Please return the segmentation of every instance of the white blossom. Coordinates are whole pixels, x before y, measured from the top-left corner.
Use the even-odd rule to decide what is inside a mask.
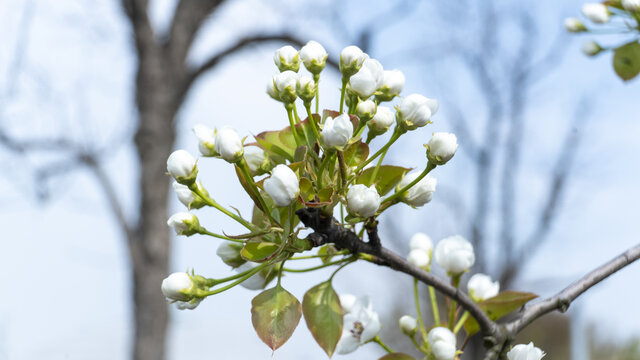
[[[435,261],[451,275],[456,276],[468,270],[475,262],[475,257],[472,244],[461,236],[457,235],[448,237],[442,240],[436,245],[434,253]]]
[[[190,153],[185,150],[176,150],[168,157],[167,164],[167,170],[170,175],[176,179],[189,178],[193,177],[197,171],[196,166],[196,160]]]
[[[458,147],[457,138],[454,133],[438,132],[434,133],[427,145],[427,155],[428,159],[438,165],[442,165],[449,161],[455,154]]]
[[[434,193],[436,191],[437,179],[427,175],[402,194],[402,201],[414,207],[420,207],[431,201]],[[395,189],[401,189],[413,182],[421,173],[419,172],[413,172],[405,175]]]
[[[292,103],[296,100],[297,96],[296,88],[299,75],[295,72],[288,70],[278,74],[273,77],[273,81],[278,99],[286,104]]]
[[[399,320],[399,326],[403,333],[407,334],[407,335],[411,336],[416,333],[417,327],[417,321],[414,317],[407,315],[403,315]]]
[[[375,114],[373,118],[369,121],[367,123],[371,131],[375,132],[377,134],[381,134],[387,131],[393,123],[395,115],[391,108],[384,106],[378,106]]]
[[[443,327],[435,327],[429,332],[427,336],[431,351],[436,360],[454,360],[456,353],[456,337],[450,329]]]
[[[632,13],[637,12],[640,10],[640,0],[622,0],[622,5],[624,9]]]
[[[377,106],[375,102],[371,100],[366,100],[358,103],[356,107],[356,114],[361,121],[368,121],[375,116],[377,110]]]
[[[300,65],[300,58],[297,50],[291,46],[287,45],[280,48],[274,54],[274,62],[278,68],[281,72],[286,71],[291,71],[298,72]]]
[[[413,234],[410,240],[409,246],[410,250],[414,250],[419,249],[428,253],[432,252],[433,246],[433,242],[431,238],[427,234],[420,232]]]
[[[180,184],[174,181],[172,184],[172,186],[180,202],[187,207],[191,205],[195,199],[195,194],[190,190],[188,186]]]
[[[237,267],[247,262],[241,257],[240,252],[243,247],[242,243],[237,243],[229,241],[223,241],[218,247],[216,251],[216,255],[220,257],[224,263],[232,267]]]
[[[490,276],[483,274],[479,273],[473,275],[469,280],[467,284],[467,289],[468,287],[470,297],[475,301],[479,302],[496,296],[499,292],[500,286],[498,281],[493,282]]]
[[[567,31],[572,32],[581,32],[586,30],[586,28],[582,22],[577,18],[573,17],[569,17],[564,20],[564,25]]]
[[[393,70],[385,70],[383,74],[383,80],[381,85],[378,89],[380,94],[376,95],[380,100],[385,101],[389,101],[400,94],[405,84],[405,75],[399,70],[395,69]]]
[[[167,224],[174,229],[177,235],[184,235],[189,236],[195,233],[199,230],[199,223],[198,218],[194,215],[190,213],[186,212],[179,212],[174,214],[168,219]]]
[[[171,274],[166,278],[162,282],[161,289],[164,296],[169,300],[188,301],[190,296],[184,294],[184,292],[188,291],[194,286],[193,282],[191,278],[187,273],[183,272],[177,272]]]
[[[507,354],[508,360],[541,360],[546,354],[540,349],[534,346],[533,342],[526,345],[522,344],[515,345]]]
[[[195,298],[189,301],[176,301],[175,304],[178,310],[192,310],[196,308],[201,302],[203,299],[199,298]]]
[[[378,314],[374,311],[370,300],[368,296],[361,296],[355,301],[350,312],[345,314],[343,318],[343,330],[342,335],[337,345],[336,350],[338,354],[347,354],[353,352],[361,345],[371,340],[379,333],[381,326]]]
[[[297,80],[296,91],[297,95],[306,103],[310,103],[313,99],[316,93],[316,85],[314,81],[311,77],[304,75],[300,75]]]
[[[244,149],[241,139],[234,129],[229,126],[225,126],[217,131],[215,141],[215,150],[225,160],[231,163],[234,163],[238,161],[243,157]]]
[[[350,187],[347,193],[347,207],[350,213],[365,218],[373,216],[376,212],[380,205],[381,201],[380,197],[375,187],[375,186],[368,187],[362,184],[358,184]]]
[[[315,41],[311,40],[306,45],[302,47],[299,53],[301,59],[308,71],[314,74],[318,74],[322,71],[325,66],[328,55],[325,49],[322,45]]]
[[[215,131],[212,129],[202,124],[198,124],[193,127],[193,131],[199,143],[199,150],[203,156],[213,156],[217,155],[215,148]]]
[[[266,284],[266,278],[262,275],[260,271],[243,281],[240,285],[247,289],[252,290],[259,290],[264,288]],[[238,273],[242,273],[250,270],[260,265],[254,262],[246,262],[238,267],[234,270]]]
[[[350,87],[360,98],[365,99],[371,96],[378,88],[382,86],[384,77],[384,71],[382,65],[377,60],[369,58],[365,60],[360,70],[350,78]]]
[[[585,3],[582,8],[582,13],[590,20],[595,23],[602,24],[608,22],[610,17],[610,12],[605,4],[599,3]]]
[[[364,62],[369,56],[356,46],[348,46],[343,49],[340,55],[340,62],[339,64],[340,70],[344,77],[348,78],[360,70]]]
[[[354,307],[355,304],[357,300],[357,296],[350,294],[343,294],[339,296],[340,303],[344,314],[350,313]]]
[[[423,126],[429,123],[431,116],[435,114],[438,108],[438,104],[436,100],[430,99],[418,94],[411,94],[403,99],[397,108],[397,115],[402,124],[408,130],[413,130]]]
[[[341,114],[335,118],[328,117],[323,125],[321,134],[325,148],[332,149],[345,147],[352,136],[354,130],[349,115],[345,114]]]
[[[588,56],[594,56],[601,52],[602,50],[601,46],[596,42],[592,40],[587,40],[589,41],[585,41],[582,45],[582,49],[581,49],[584,54]]]
[[[413,249],[415,250],[410,250],[410,251],[407,257],[407,261],[413,265],[418,267],[421,268],[426,268],[430,263],[430,258],[428,253],[420,249]]]
[[[298,197],[300,189],[299,188],[299,181],[296,175],[287,165],[279,164],[273,169],[271,177],[264,180],[264,189],[273,200],[276,206],[288,206]]]

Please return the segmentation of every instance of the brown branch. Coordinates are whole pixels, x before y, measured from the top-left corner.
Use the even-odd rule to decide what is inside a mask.
[[[640,244],[638,244],[592,271],[570,285],[555,295],[535,304],[525,307],[520,317],[505,325],[509,334],[515,334],[540,317],[550,312],[557,310],[564,312],[576,298],[592,287],[599,283],[611,275],[634,262],[640,258]]]

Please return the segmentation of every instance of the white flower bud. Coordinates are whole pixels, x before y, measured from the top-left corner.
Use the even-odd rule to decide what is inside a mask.
[[[399,326],[403,333],[409,336],[413,336],[416,332],[417,328],[417,321],[414,317],[407,315],[403,315],[399,320]]]
[[[340,58],[340,65],[339,63],[340,70],[344,77],[349,78],[360,70],[364,62],[368,57],[367,53],[362,52],[362,50],[356,46],[348,46],[341,51]]]
[[[180,183],[186,185],[190,185],[195,181],[197,174],[196,160],[194,158],[190,153],[184,150],[178,150],[169,155],[167,162],[167,172]]]
[[[245,148],[244,153],[244,157],[248,165],[250,171],[253,176],[261,175],[266,173],[272,169],[272,165],[264,151],[262,149],[255,147],[251,146]]]
[[[585,3],[582,8],[582,13],[590,20],[595,23],[602,24],[608,22],[610,17],[610,12],[605,4],[599,3]]]
[[[490,276],[483,274],[479,273],[473,275],[469,280],[467,284],[467,289],[468,287],[470,297],[475,301],[478,302],[491,298],[497,295],[499,291],[500,286],[498,281],[494,282],[493,283]]]
[[[239,284],[247,289],[252,290],[259,290],[264,288],[267,282],[266,278],[265,278],[261,272],[258,272],[253,275],[241,283]],[[254,262],[245,262],[234,270],[238,273],[241,273],[252,269],[260,265]]]
[[[193,131],[198,140],[199,144],[199,150],[203,156],[214,156],[218,155],[215,150],[215,131],[207,126],[200,124],[198,124],[193,127]]]
[[[201,302],[204,299],[193,298],[195,299],[193,299],[189,301],[178,301],[175,303],[178,310],[192,310],[196,308]]]
[[[226,264],[234,268],[240,266],[246,262],[241,256],[240,252],[244,246],[240,243],[238,243],[227,241],[220,243],[215,253],[222,259],[222,261]]]
[[[310,103],[314,98],[316,93],[316,85],[312,78],[304,75],[300,75],[297,81],[296,93],[303,101],[306,104]]]
[[[526,345],[522,344],[515,345],[507,354],[508,360],[541,360],[546,354],[540,349],[534,346],[533,342]]]
[[[417,267],[421,268],[425,268],[429,266],[430,262],[430,258],[428,253],[420,249],[415,249],[410,251],[407,257],[407,261]]]
[[[382,86],[384,77],[384,71],[382,65],[377,60],[369,58],[365,60],[360,70],[350,78],[350,87],[360,98],[365,99],[371,96],[378,88]]]
[[[276,79],[276,75],[274,75],[267,84],[266,91],[267,94],[272,98],[277,101],[282,101],[279,96],[277,88],[275,81]]]
[[[403,88],[405,83],[405,76],[400,70],[394,69],[395,70],[384,71],[382,85],[378,88],[379,94],[376,95],[376,98],[382,101],[391,101],[395,97],[399,95]]]
[[[354,130],[348,114],[342,114],[334,118],[328,117],[323,125],[321,133],[322,138],[325,149],[330,149],[341,148],[347,145],[348,141],[351,139]]]
[[[433,242],[431,238],[427,234],[420,232],[413,234],[410,240],[409,246],[410,250],[414,250],[418,249],[431,254],[433,247]]]
[[[375,102],[371,100],[367,100],[359,102],[356,108],[356,114],[360,120],[366,122],[372,119],[375,115],[377,110],[377,106]]]
[[[195,198],[195,194],[190,190],[188,186],[180,184],[176,182],[173,182],[172,186],[178,198],[181,203],[188,207],[194,202]]]
[[[199,222],[198,218],[194,215],[190,213],[186,212],[179,212],[174,214],[168,219],[167,224],[174,229],[177,235],[184,235],[189,236],[194,234],[198,232],[200,228]]]
[[[344,314],[350,313],[354,306],[357,300],[356,296],[351,294],[343,294],[339,296],[340,303]]]
[[[402,201],[413,207],[420,207],[431,201],[434,193],[436,190],[437,180],[431,176],[427,175],[406,191],[401,196]],[[397,186],[395,191],[398,191],[413,182],[421,173],[419,172],[413,172],[405,175]]]
[[[308,71],[314,74],[318,74],[322,71],[325,66],[328,55],[326,51],[322,45],[315,41],[311,40],[306,45],[302,47],[299,54],[301,59]]]
[[[397,116],[401,124],[408,130],[413,130],[428,124],[432,115],[436,114],[438,107],[438,103],[436,100],[430,99],[418,94],[413,94],[404,98],[398,106],[397,109]]]
[[[298,78],[298,74],[292,71],[285,71],[281,73],[276,75],[275,75],[273,80],[275,85],[275,89],[277,94],[278,99],[286,104],[292,103],[296,100],[297,96],[296,89]]]
[[[573,17],[569,17],[564,20],[564,25],[567,31],[576,33],[577,32],[581,32],[586,31],[586,28],[582,22],[577,18]]]
[[[288,206],[298,197],[300,189],[299,188],[299,181],[295,173],[290,168],[283,164],[279,164],[273,169],[271,177],[265,179],[263,186],[265,191],[268,193],[273,200],[276,206]]]
[[[438,165],[442,165],[449,161],[454,156],[458,146],[455,134],[443,132],[436,132],[432,137],[426,146],[427,148],[427,154],[428,160],[433,162]]]
[[[161,289],[163,294],[167,299],[172,300],[184,301],[190,299],[189,296],[184,294],[184,292],[188,292],[194,286],[193,282],[191,278],[187,273],[181,272],[177,272],[171,274],[166,278],[162,281]]]
[[[291,71],[298,72],[300,65],[300,60],[298,52],[296,49],[289,45],[279,48],[274,54],[274,62],[278,68],[282,72],[287,71]]]
[[[456,353],[456,337],[451,330],[444,327],[434,327],[428,334],[427,338],[432,353],[436,360],[454,360]]]
[[[582,51],[585,55],[590,56],[594,56],[600,53],[602,50],[601,46],[596,42],[592,40],[588,40],[583,43],[582,47]]]
[[[622,5],[624,9],[632,13],[638,12],[640,9],[640,0],[622,0]]]
[[[244,153],[244,148],[241,139],[234,129],[229,126],[225,126],[217,131],[215,141],[215,149],[217,153],[219,153],[222,158],[228,162],[235,163],[241,159]]]
[[[372,119],[366,123],[368,124],[370,130],[378,135],[382,134],[388,130],[394,121],[395,115],[391,108],[383,106],[378,106],[376,113]]]
[[[436,245],[434,255],[435,261],[451,276],[457,276],[468,270],[475,262],[475,257],[472,244],[461,236],[457,235],[448,237],[442,240]]]
[[[362,184],[358,184],[350,187],[347,193],[347,207],[350,213],[360,217],[367,218],[373,216],[376,212],[381,204],[381,200],[375,186],[368,187]]]

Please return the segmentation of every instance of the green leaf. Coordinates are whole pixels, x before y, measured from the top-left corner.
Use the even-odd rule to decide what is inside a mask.
[[[390,353],[378,359],[379,360],[415,360],[414,358],[404,353]]]
[[[378,192],[381,196],[386,194],[394,188],[401,180],[404,175],[411,170],[410,168],[398,167],[400,166],[382,165],[379,169],[376,179],[371,179],[375,167],[368,168],[361,173],[356,180],[356,184],[363,184],[367,186],[375,185]]]
[[[278,157],[284,158],[292,162],[296,148],[295,139],[292,144],[290,139],[294,139],[290,127],[285,128],[285,129],[277,131],[269,131],[263,132],[255,136],[257,144],[266,152],[273,157],[276,162]]]
[[[234,166],[235,168],[238,179],[245,191],[250,197],[253,201],[255,205],[258,209],[263,210],[259,200],[256,194],[254,193],[249,181],[244,175],[241,170],[238,166]]]
[[[310,331],[316,341],[323,350],[331,357],[342,334],[343,320],[343,313],[339,298],[332,286],[329,280],[313,287],[304,295],[303,302],[303,312],[305,320]]]
[[[244,246],[240,252],[241,257],[249,261],[258,262],[262,262],[270,259],[276,252],[280,246],[277,244],[270,242],[247,242]]]
[[[278,349],[290,338],[298,324],[301,317],[301,304],[294,296],[279,285],[276,287],[266,290],[255,297],[252,301],[252,306],[251,310],[253,326],[261,340],[273,350]]]
[[[640,43],[634,41],[621,46],[614,50],[613,62],[614,70],[619,77],[625,81],[631,80],[640,73]]]
[[[347,146],[344,152],[344,157],[346,165],[350,167],[355,166],[360,164],[366,160],[369,154],[369,148],[367,144],[361,141],[356,142]]]
[[[500,293],[494,297],[490,298],[478,303],[478,305],[492,320],[496,320],[518,309],[528,302],[538,297],[538,296],[532,293],[524,292],[519,292],[507,290]],[[466,331],[469,336],[479,331],[479,326],[473,317],[469,317],[464,326]]]

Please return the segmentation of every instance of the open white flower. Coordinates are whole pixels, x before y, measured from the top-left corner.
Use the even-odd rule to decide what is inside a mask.
[[[428,341],[432,353],[437,360],[454,360],[456,353],[456,337],[450,329],[443,327],[434,327],[428,334]]]
[[[607,6],[601,3],[585,3],[582,8],[582,13],[590,20],[595,23],[602,24],[608,22],[610,17],[610,12],[607,7]]]
[[[215,151],[225,160],[230,163],[236,163],[241,159],[244,153],[244,148],[241,139],[235,130],[229,126],[225,126],[217,131],[215,141]]]
[[[328,55],[325,49],[322,45],[315,41],[311,40],[306,45],[302,47],[299,53],[301,59],[308,71],[314,74],[318,74],[322,71],[325,66]]]
[[[355,351],[358,347],[374,338],[379,332],[381,328],[381,324],[377,313],[373,311],[372,305],[369,297],[366,295],[358,298],[352,306],[351,311],[345,314],[343,318],[343,330],[342,335],[337,345],[336,350],[338,354],[347,354]]]
[[[346,314],[352,311],[357,300],[357,296],[350,294],[343,294],[339,296],[340,303],[343,310],[343,313]]]
[[[507,354],[508,360],[541,360],[546,354],[540,349],[534,346],[533,342],[526,345],[522,344],[515,345]]]
[[[483,274],[479,273],[473,275],[469,280],[467,284],[467,289],[468,287],[470,297],[475,301],[478,302],[491,298],[495,296],[499,293],[500,286],[498,281],[493,282],[490,276]]]
[[[414,207],[420,207],[431,201],[436,190],[437,179],[427,175],[406,191],[401,196],[402,201]],[[400,190],[415,180],[420,174],[420,172],[413,172],[405,175],[395,189]]]
[[[442,240],[436,245],[434,255],[435,261],[452,276],[457,276],[468,270],[475,262],[475,257],[472,244],[461,236],[457,235],[448,237]]]
[[[347,207],[350,213],[364,218],[373,216],[376,212],[380,205],[381,201],[380,197],[375,187],[375,186],[368,187],[362,184],[358,184],[350,187],[347,193]]]
[[[276,206],[289,206],[298,196],[300,191],[299,186],[299,181],[296,175],[287,165],[279,164],[273,169],[271,177],[270,177],[264,181],[264,189],[270,196],[273,200]]]
[[[353,135],[353,126],[348,114],[342,114],[334,118],[328,117],[323,125],[321,133],[323,144],[327,149],[332,149],[341,148],[347,145],[348,142]]]
[[[190,290],[194,286],[193,282],[191,278],[187,273],[183,272],[177,272],[171,274],[166,278],[162,282],[161,289],[164,296],[169,300],[187,301],[191,298],[183,293]]]

